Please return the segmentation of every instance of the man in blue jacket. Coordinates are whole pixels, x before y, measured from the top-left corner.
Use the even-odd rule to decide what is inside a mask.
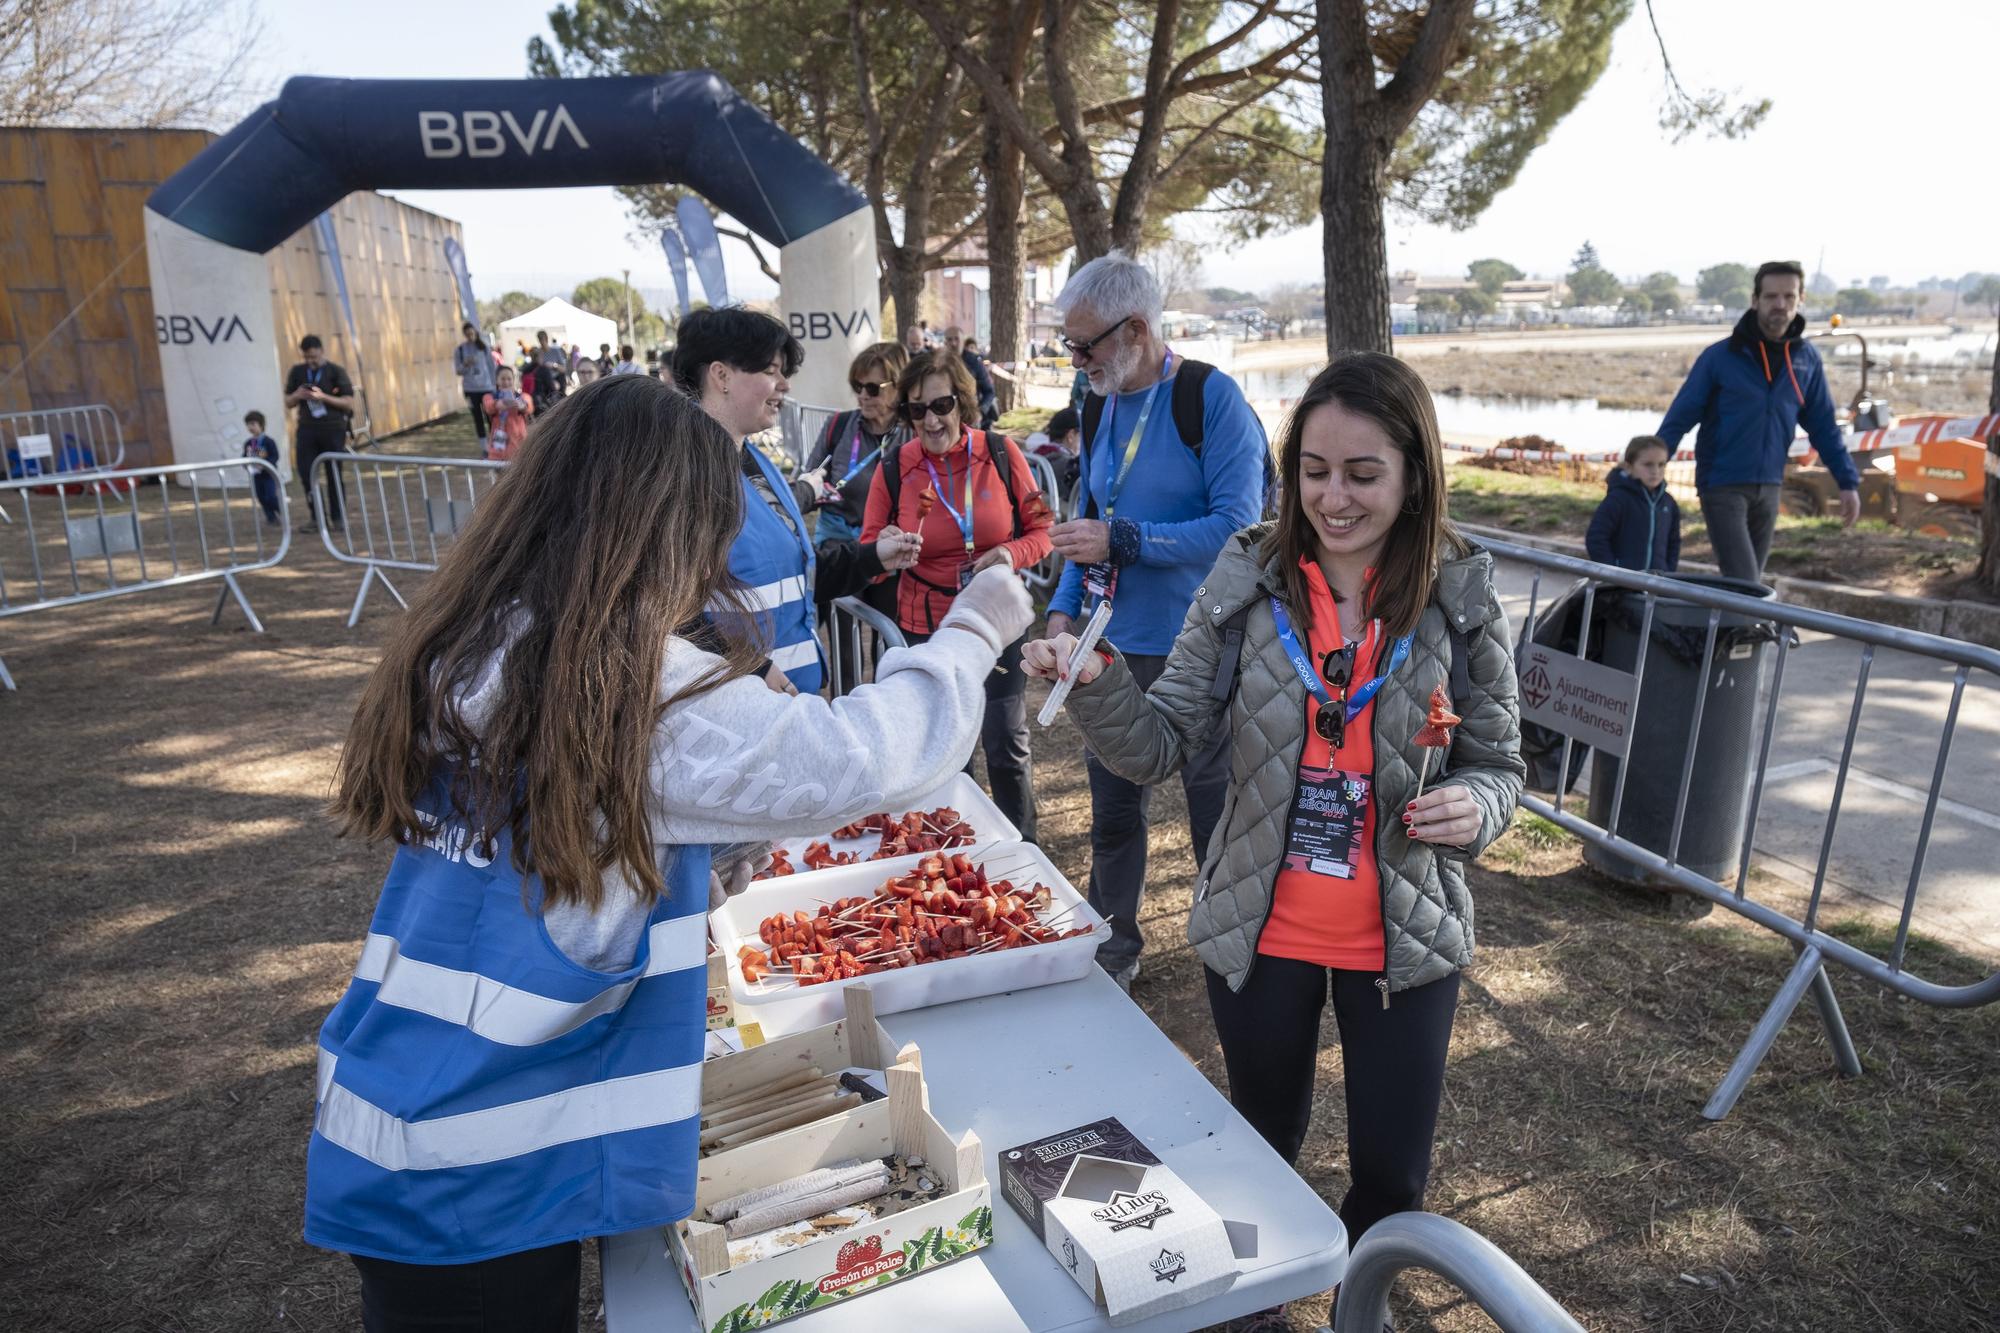
[[[1082,412],[1077,518],[1051,529],[1055,548],[1068,563],[1049,604],[1048,635],[1067,631],[1102,599],[1114,603],[1106,639],[1120,650],[1143,687],[1159,677],[1195,593],[1231,534],[1261,519],[1270,450],[1261,424],[1233,379],[1212,367],[1175,356],[1160,334],[1163,293],[1149,270],[1117,250],[1078,268],[1055,302],[1064,313],[1062,342],[1091,389]],[[1111,921],[1113,936],[1099,947],[1098,962],[1129,992],[1144,941],[1137,923],[1147,862],[1149,789],[1127,782],[1087,755],[1092,805],[1090,903]],[[1227,735],[1221,735],[1211,751],[1182,770],[1195,861],[1200,864],[1219,816],[1228,778]]]
[[[1756,272],[1752,303],[1728,338],[1703,350],[1656,433],[1671,448],[1696,426],[1696,485],[1712,548],[1724,576],[1759,581],[1770,548],[1788,450],[1801,424],[1839,488],[1841,520],[1850,527],[1860,516],[1859,477],[1848,453],[1818,351],[1800,338],[1806,321],[1797,311],[1805,288],[1802,266],[1795,262],[1766,262]]]

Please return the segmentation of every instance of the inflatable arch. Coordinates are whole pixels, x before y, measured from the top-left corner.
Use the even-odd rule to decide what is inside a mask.
[[[350,192],[378,188],[507,188],[668,183],[688,186],[781,250],[781,313],[808,350],[792,394],[805,402],[843,402],[851,353],[879,338],[875,228],[865,197],[713,73],[698,71],[652,76],[581,79],[447,81],[299,78],[153,191],[145,215],[148,257],[171,435],[179,462],[235,455],[242,431],[233,404],[253,392],[259,402],[280,384],[286,348],[278,348],[265,254]]]

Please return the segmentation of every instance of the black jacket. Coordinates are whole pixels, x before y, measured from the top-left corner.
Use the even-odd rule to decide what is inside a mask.
[[[1640,572],[1677,570],[1680,545],[1680,523],[1678,505],[1664,484],[1654,493],[1621,468],[1612,470],[1607,481],[1607,494],[1596,510],[1589,525],[1586,542],[1590,560]]]

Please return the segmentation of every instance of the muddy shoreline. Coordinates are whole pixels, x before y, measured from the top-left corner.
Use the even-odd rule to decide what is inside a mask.
[[[1701,349],[1692,347],[1592,351],[1578,350],[1496,353],[1450,351],[1409,359],[1434,394],[1519,399],[1595,399],[1604,408],[1665,411]],[[1887,398],[1897,416],[1936,413],[1975,415],[1986,411],[1991,371],[1950,368],[1897,368],[1880,364],[1871,375],[1870,390]],[[1845,407],[1859,386],[1859,369],[1850,362],[1837,362],[1829,370],[1836,404]]]

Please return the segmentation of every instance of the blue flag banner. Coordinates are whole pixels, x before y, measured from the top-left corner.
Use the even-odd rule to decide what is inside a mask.
[[[710,306],[719,308],[730,304],[724,264],[719,241],[710,212],[700,199],[691,194],[684,194],[677,204],[676,211],[682,235]]]
[[[686,249],[678,232],[670,228],[661,233],[661,244],[676,287],[679,317],[685,318],[690,311],[689,287]]]
[[[457,288],[464,321],[479,327],[479,313],[466,257],[462,246],[455,237],[447,237],[443,243],[443,250],[447,263],[453,274]]]

